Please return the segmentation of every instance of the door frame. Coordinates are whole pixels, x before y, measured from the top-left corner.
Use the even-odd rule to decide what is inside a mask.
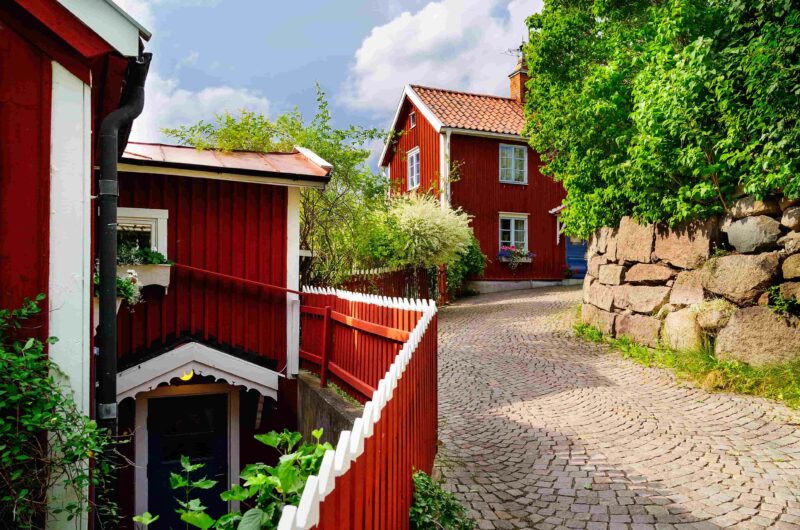
[[[228,396],[228,482],[225,486],[226,490],[232,484],[238,484],[240,468],[239,411],[239,387],[221,383],[174,386],[164,386],[148,392],[140,393],[135,396],[136,405],[135,409],[135,498],[134,502],[136,515],[148,511],[148,488],[147,467],[149,462],[147,421],[149,398],[193,396],[215,394],[224,394]],[[230,501],[229,510],[239,510],[238,501]]]

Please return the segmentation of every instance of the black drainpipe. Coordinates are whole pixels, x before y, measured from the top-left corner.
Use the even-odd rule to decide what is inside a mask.
[[[116,285],[118,180],[117,162],[124,148],[133,120],[142,113],[145,98],[144,87],[152,55],[144,52],[138,59],[130,59],[119,107],[104,118],[100,126],[98,202],[99,213],[97,226],[98,236],[99,280],[99,321],[97,341],[99,352],[96,367],[97,396],[96,403],[96,416],[99,427],[106,429],[111,437],[117,436],[117,347]],[[103,492],[97,492],[108,500],[113,500],[115,488],[115,474],[111,473]],[[120,143],[120,132],[124,138]]]

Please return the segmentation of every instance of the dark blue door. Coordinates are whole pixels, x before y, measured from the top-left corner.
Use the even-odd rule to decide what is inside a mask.
[[[226,503],[220,499],[219,494],[226,489],[228,477],[228,394],[211,394],[207,395],[154,398],[148,399],[148,511],[161,518],[150,527],[154,530],[183,529],[187,526],[174,511],[177,506],[176,497],[184,501],[183,493],[170,488],[170,473],[181,473],[180,456],[189,456],[191,463],[204,463],[205,467],[193,473],[191,478],[198,479],[205,477],[218,481],[217,486],[209,490],[195,490],[189,498],[199,498],[212,517],[219,517],[227,511]]]
[[[586,255],[587,245],[586,241],[581,241],[573,242],[570,237],[566,237],[566,265],[574,271],[573,278],[580,279],[584,278],[587,270],[587,264],[585,256]]]

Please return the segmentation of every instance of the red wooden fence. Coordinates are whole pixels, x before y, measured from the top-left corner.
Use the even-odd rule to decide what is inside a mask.
[[[403,300],[328,289],[309,289],[303,296],[301,358],[325,377],[337,379],[353,395],[367,401],[361,418],[355,420],[352,430],[342,432],[335,451],[328,451],[324,456],[319,476],[309,477],[299,506],[284,507],[278,530],[367,530],[407,530],[413,490],[411,476],[414,470],[432,471],[437,444],[437,312],[435,303],[422,300]]]
[[[401,269],[372,269],[355,271],[342,285],[344,289],[351,291],[393,297],[416,299],[435,299],[439,304],[446,303],[447,293],[446,276],[444,268],[433,274],[427,269],[410,267]]]

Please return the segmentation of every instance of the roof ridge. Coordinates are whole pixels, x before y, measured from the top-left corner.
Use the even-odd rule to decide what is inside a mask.
[[[516,102],[516,100],[510,97],[505,97],[488,94],[462,91],[458,90],[448,89],[415,84],[408,84],[413,88],[420,88],[424,89],[450,93],[455,94],[460,94],[469,96],[484,97],[512,102]]]

